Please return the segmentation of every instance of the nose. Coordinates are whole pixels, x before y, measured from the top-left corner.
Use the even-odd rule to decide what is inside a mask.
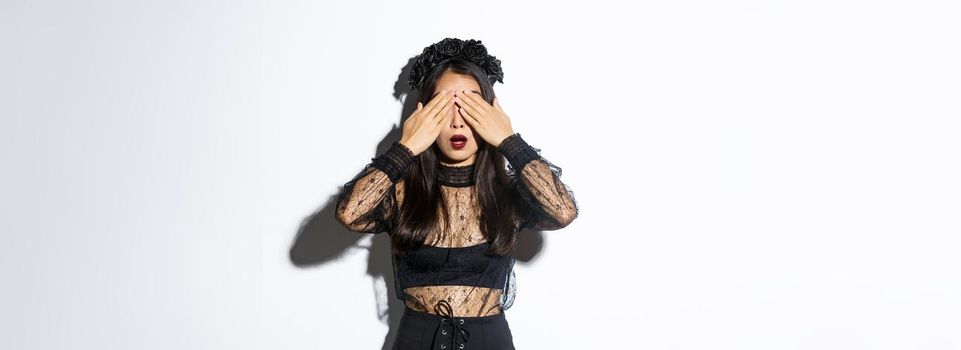
[[[466,127],[466,124],[463,118],[464,117],[459,114],[461,113],[457,111],[458,107],[455,105],[453,109],[452,107],[450,112],[454,114],[452,120],[451,118],[451,122],[450,126],[455,129],[458,129]]]

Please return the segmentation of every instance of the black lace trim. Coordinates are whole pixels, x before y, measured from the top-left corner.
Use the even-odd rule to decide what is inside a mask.
[[[451,187],[467,187],[475,184],[475,164],[473,164],[462,166],[451,166],[438,162],[437,178],[440,184]]]
[[[508,161],[515,172],[520,173],[523,167],[528,163],[533,160],[540,158],[540,156],[536,149],[531,146],[521,137],[520,133],[516,133],[506,138],[505,138],[497,148],[498,151],[503,154]]]
[[[390,179],[395,184],[405,173],[414,160],[414,155],[412,151],[398,141],[395,141],[388,150],[376,158],[372,158],[372,163],[374,167],[383,171]]]

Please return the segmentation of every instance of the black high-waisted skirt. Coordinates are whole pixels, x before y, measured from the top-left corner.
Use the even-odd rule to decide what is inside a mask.
[[[479,317],[451,317],[419,311],[405,307],[404,312],[399,323],[397,334],[392,350],[515,350],[513,343],[512,334],[503,311],[495,315]]]

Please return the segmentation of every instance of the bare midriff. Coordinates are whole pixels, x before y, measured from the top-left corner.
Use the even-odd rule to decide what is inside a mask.
[[[454,317],[473,317],[495,315],[501,313],[500,302],[502,290],[494,288],[468,286],[442,285],[438,286],[411,287],[405,289],[406,293],[412,297],[404,302],[408,308],[433,314],[440,314],[434,307],[442,300],[447,300],[451,307]]]

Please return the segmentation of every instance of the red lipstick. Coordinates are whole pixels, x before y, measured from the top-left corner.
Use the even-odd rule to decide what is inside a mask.
[[[467,138],[465,135],[459,134],[454,134],[450,139],[451,144],[454,149],[459,150],[465,147],[467,143]]]

